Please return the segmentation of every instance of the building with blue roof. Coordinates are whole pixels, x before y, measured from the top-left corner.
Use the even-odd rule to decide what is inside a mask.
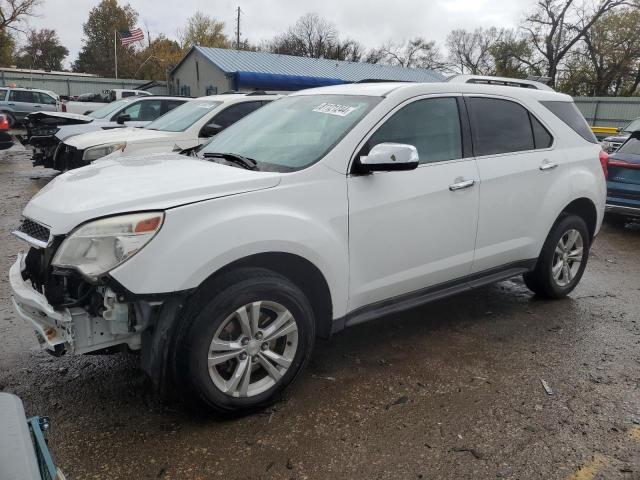
[[[443,75],[433,70],[392,66],[366,63],[302,57],[269,53],[193,46],[170,74],[171,89],[173,93],[191,96],[211,95],[233,90],[238,91],[266,90],[273,91],[293,91],[308,88],[370,80],[424,82],[438,82],[446,79]]]

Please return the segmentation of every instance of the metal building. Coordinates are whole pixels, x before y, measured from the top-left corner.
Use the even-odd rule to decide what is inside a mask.
[[[61,96],[75,96],[87,93],[99,93],[105,90],[116,89],[138,89],[149,84],[150,88],[143,88],[153,94],[167,94],[166,82],[153,82],[153,87],[148,80],[120,79],[101,77],[91,74],[10,68],[0,68],[0,86],[15,85],[21,87],[49,90],[54,92]]]
[[[171,92],[175,94],[194,96],[210,95],[232,90],[241,91],[266,90],[289,91],[321,86],[346,83],[372,79],[383,80],[426,82],[444,81],[445,77],[441,74],[432,70],[389,66],[376,64],[301,57],[260,52],[244,51],[194,46],[187,53],[177,66],[170,73]]]

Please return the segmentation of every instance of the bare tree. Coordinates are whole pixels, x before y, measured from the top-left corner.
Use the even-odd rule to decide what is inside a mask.
[[[321,17],[316,13],[308,13],[300,18],[284,33],[275,37],[275,38],[266,44],[266,49],[274,53],[278,53],[315,58],[331,58],[331,53],[337,51],[336,47],[340,44],[338,32],[334,24]]]
[[[448,52],[449,66],[455,73],[481,75],[494,75],[496,69],[492,54],[492,47],[501,40],[503,32],[494,27],[486,29],[480,28],[473,31],[469,31],[462,29],[453,30],[448,36],[446,42]]]
[[[28,17],[33,16],[36,8],[41,4],[41,0],[0,0],[0,32],[7,30],[23,31],[18,26]]]
[[[630,4],[630,0],[597,0],[596,4],[588,0],[539,0],[533,12],[527,18],[522,28],[526,32],[529,41],[537,52],[546,60],[546,75],[551,78],[551,85],[555,84],[556,78],[560,64],[573,47],[580,41],[594,24],[606,13],[620,6]]]
[[[383,63],[405,67],[413,67],[431,69],[441,69],[444,64],[439,50],[434,41],[428,41],[421,37],[417,37],[404,43],[399,43],[388,42],[378,49],[371,51],[366,59],[372,63]]]

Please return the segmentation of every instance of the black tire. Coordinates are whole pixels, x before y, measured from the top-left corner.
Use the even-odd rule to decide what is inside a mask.
[[[590,245],[590,235],[585,221],[577,215],[563,215],[554,225],[546,239],[534,270],[523,275],[525,284],[532,291],[543,298],[556,299],[565,297],[577,286],[586,268]],[[582,242],[582,256],[579,267],[570,282],[565,285],[560,285],[553,277],[552,269],[556,248],[561,239],[571,230],[575,230],[580,234]]]
[[[243,268],[226,274],[202,286],[190,300],[177,328],[173,352],[173,375],[175,383],[183,394],[183,399],[196,408],[207,407],[214,413],[226,416],[233,416],[248,413],[265,408],[279,399],[284,389],[296,379],[310,359],[315,338],[315,321],[312,307],[303,292],[288,279],[272,271],[260,268]],[[293,316],[298,330],[297,347],[290,365],[281,378],[266,391],[247,397],[235,397],[223,392],[214,383],[209,373],[208,358],[210,345],[215,333],[232,313],[243,306],[258,301],[276,302],[286,308]]]

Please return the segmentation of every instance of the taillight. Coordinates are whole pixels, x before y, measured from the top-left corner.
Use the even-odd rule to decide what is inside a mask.
[[[61,111],[63,112],[67,112],[67,108],[65,103],[61,103]]]
[[[604,174],[606,180],[608,177],[608,173],[609,157],[608,153],[603,150],[601,150],[599,156],[599,158]]]
[[[3,115],[0,115],[0,130],[9,130],[9,123],[7,117]]]

